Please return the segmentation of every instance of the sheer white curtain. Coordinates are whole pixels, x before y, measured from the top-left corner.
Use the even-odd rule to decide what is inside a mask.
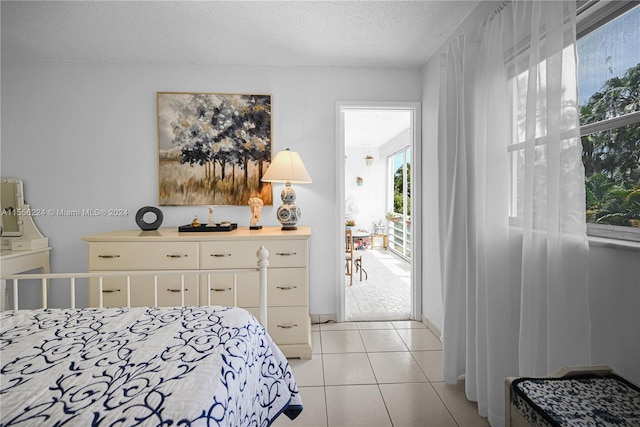
[[[562,366],[588,363],[590,350],[586,268],[588,246],[586,238],[584,181],[577,109],[575,37],[575,2],[520,1],[507,4],[490,16],[475,32],[457,38],[441,57],[441,82],[439,116],[440,237],[444,314],[442,337],[445,382],[454,383],[464,373],[467,397],[478,402],[479,410],[495,427],[504,423],[504,378],[511,375],[544,375]],[[510,227],[509,214],[516,217],[517,225]]]

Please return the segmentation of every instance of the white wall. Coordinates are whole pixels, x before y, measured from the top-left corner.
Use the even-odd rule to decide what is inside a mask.
[[[439,69],[437,60],[431,59],[423,70],[422,134],[422,154],[423,176],[421,189],[423,202],[422,209],[423,242],[422,263],[422,275],[423,279],[422,298],[423,317],[427,318],[438,330],[442,331],[443,307],[442,303],[439,234],[438,173],[438,155],[437,140],[439,77]]]
[[[345,169],[345,200],[352,199],[359,212],[353,218],[356,222],[356,228],[372,231],[372,223],[377,220],[384,219],[386,211],[386,199],[385,195],[386,185],[386,159],[380,157],[380,149],[355,148],[346,148]],[[374,155],[372,166],[366,166],[365,156],[369,154]],[[363,184],[359,187],[356,181],[357,177],[363,177]]]
[[[598,238],[589,238],[588,277],[589,306],[591,325],[584,326],[591,329],[591,363],[595,365],[607,365],[631,381],[640,384],[640,365],[639,361],[640,347],[640,273],[640,248],[637,244],[629,243],[618,244]],[[513,228],[510,244],[511,260],[521,260],[522,235]],[[511,272],[514,282],[520,279],[520,264],[512,261]],[[519,295],[514,294],[514,305],[519,303]]]
[[[611,247],[598,242],[592,242],[590,246],[588,275],[591,324],[592,363],[608,365],[633,382],[640,385],[640,248],[628,249]]]
[[[27,202],[36,208],[49,209],[117,208],[129,210],[125,217],[75,217],[47,216],[36,218],[37,225],[48,238],[53,249],[51,260],[53,272],[87,271],[86,245],[81,236],[112,230],[135,229],[135,213],[141,206],[157,204],[157,172],[156,91],[267,93],[273,95],[273,152],[289,147],[299,152],[314,182],[296,187],[298,205],[302,211],[301,225],[312,225],[313,235],[310,245],[310,310],[312,314],[336,314],[336,285],[331,278],[339,277],[338,270],[328,275],[328,270],[342,268],[325,263],[339,245],[335,238],[339,225],[335,223],[336,154],[335,149],[335,106],[337,101],[415,102],[420,100],[422,83],[419,71],[392,69],[178,65],[98,63],[16,63],[3,60],[1,67],[2,119],[0,159],[2,177],[17,177],[24,181]],[[187,223],[196,215],[206,219],[206,206],[162,207],[165,219],[163,226],[175,227]],[[229,219],[247,227],[251,214],[247,207],[216,207],[216,219]],[[262,225],[278,225],[274,207],[264,207]],[[279,204],[280,185],[274,185],[275,207]]]

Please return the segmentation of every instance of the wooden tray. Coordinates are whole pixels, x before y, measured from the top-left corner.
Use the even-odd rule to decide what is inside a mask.
[[[178,229],[179,232],[226,232],[231,231],[237,229],[238,225],[237,223],[232,223],[229,225],[222,226],[217,222],[215,226],[200,225],[199,227],[195,227],[189,224],[187,225],[179,226]]]

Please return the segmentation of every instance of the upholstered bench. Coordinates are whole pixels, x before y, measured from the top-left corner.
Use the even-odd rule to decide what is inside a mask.
[[[590,367],[564,368],[548,377],[540,378],[508,378],[506,382],[506,401],[505,426],[595,426],[631,426],[640,427],[640,388],[612,372],[610,368],[604,366]]]

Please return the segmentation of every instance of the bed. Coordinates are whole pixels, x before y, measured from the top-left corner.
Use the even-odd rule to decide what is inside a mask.
[[[506,410],[505,425],[509,427],[532,426],[540,427],[557,426],[629,426],[640,427],[640,387],[615,374],[608,366],[588,366],[563,368],[547,377],[540,378],[520,377],[511,377],[506,379]]]
[[[268,426],[282,413],[294,419],[302,410],[302,401],[288,362],[261,323],[249,312],[241,308],[204,305],[196,307],[51,308],[28,310],[5,310],[0,315],[0,409],[2,426],[25,425],[166,426]],[[262,269],[261,284],[265,286],[266,274]],[[37,275],[43,277],[44,293],[47,275]]]

